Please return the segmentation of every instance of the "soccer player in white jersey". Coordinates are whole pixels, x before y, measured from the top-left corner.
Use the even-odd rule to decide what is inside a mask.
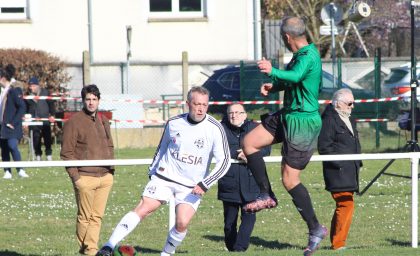
[[[152,163],[149,168],[150,181],[146,186],[140,201],[133,211],[126,214],[120,221],[108,241],[96,255],[103,256],[112,255],[113,248],[136,227],[141,221],[167,202],[171,197],[175,197],[176,211],[175,225],[169,232],[161,256],[174,254],[177,246],[181,244],[187,233],[187,228],[200,203],[202,195],[226,173],[230,166],[230,155],[228,143],[224,130],[221,124],[211,116],[207,115],[209,96],[208,90],[203,87],[192,87],[188,93],[186,102],[189,108],[189,112],[171,118],[167,123],[159,145],[157,149]],[[213,170],[209,171],[210,163],[214,156],[216,163]]]

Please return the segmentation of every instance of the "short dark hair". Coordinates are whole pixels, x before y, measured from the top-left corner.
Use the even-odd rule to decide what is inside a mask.
[[[82,88],[81,94],[82,100],[85,100],[87,94],[91,94],[95,95],[99,100],[100,98],[100,92],[98,88],[95,84],[91,84]]]
[[[4,68],[0,68],[0,77],[5,77],[7,81],[11,81],[11,80],[15,73],[16,69],[13,64],[9,64]]]

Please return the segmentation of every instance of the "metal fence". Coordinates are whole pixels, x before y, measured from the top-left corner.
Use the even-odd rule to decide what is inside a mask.
[[[97,63],[91,66],[91,83],[97,84],[101,91],[102,95],[113,99],[120,98],[138,100],[160,100],[165,99],[171,95],[182,95],[182,67],[181,63],[162,63],[158,64],[138,63],[131,63],[128,82],[125,77],[127,67],[119,63]],[[342,80],[347,84],[361,87],[366,90],[374,91],[374,63],[373,59],[342,60]],[[242,64],[239,61],[233,62],[225,63],[189,63],[188,70],[188,82],[189,86],[201,86],[213,75],[216,70],[225,69],[232,66],[238,66]],[[81,66],[74,65],[67,68],[72,77],[71,81],[67,86],[70,97],[79,97],[83,79]],[[388,59],[382,61],[382,66],[383,74],[388,74],[391,67],[399,66],[410,61],[407,59]],[[260,84],[255,85],[245,76],[242,80],[242,91],[247,90],[248,87],[255,86],[259,87]],[[158,108],[158,111],[163,111],[162,104],[155,104],[151,103],[140,106],[146,110]],[[332,65],[330,60],[323,60],[323,70],[331,73]],[[120,103],[101,106],[110,110],[116,110],[122,107]],[[255,63],[246,63],[244,67],[251,65],[255,65]],[[74,107],[75,105],[69,102],[69,107]],[[159,116],[163,116],[162,112]]]

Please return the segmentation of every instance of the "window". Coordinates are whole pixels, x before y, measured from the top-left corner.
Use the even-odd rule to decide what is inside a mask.
[[[204,10],[203,5],[206,0],[149,0],[149,10],[151,17],[162,18],[189,18],[204,17]]]
[[[0,1],[0,20],[16,20],[27,19],[28,17],[28,6],[27,0],[4,0]]]
[[[390,84],[391,83],[395,83],[400,82],[403,78],[409,74],[409,69],[407,68],[406,70],[398,69],[391,69],[391,72],[386,79],[385,82],[386,83]]]
[[[327,89],[337,88],[337,84],[336,83],[336,87],[334,87],[333,81],[333,77],[332,75],[325,72],[323,72],[322,83],[322,88]]]
[[[223,74],[222,74],[218,80],[219,84],[224,88],[230,90],[239,90],[239,72],[227,72]]]

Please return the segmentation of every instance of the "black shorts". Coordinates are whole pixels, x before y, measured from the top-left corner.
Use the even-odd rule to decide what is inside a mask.
[[[282,163],[285,163],[291,167],[295,169],[301,170],[305,169],[311,158],[313,154],[313,150],[303,151],[298,150],[292,147],[288,139],[287,135],[287,131],[285,121],[282,117],[282,112],[281,110],[274,113],[269,113],[261,116],[261,123],[266,130],[274,137],[274,143],[283,143],[282,148]]]

